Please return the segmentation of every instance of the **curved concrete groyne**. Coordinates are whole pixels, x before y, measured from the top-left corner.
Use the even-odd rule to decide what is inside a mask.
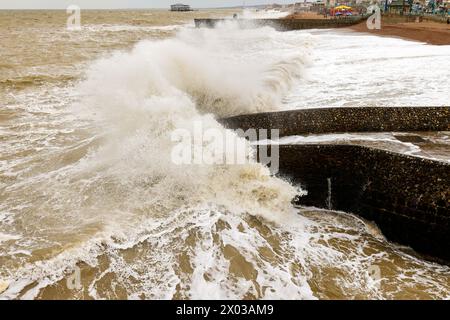
[[[343,27],[347,27],[358,23],[366,19],[361,17],[362,18],[350,17],[352,18],[332,19],[194,19],[196,27],[214,27],[219,24],[224,22],[231,21],[238,23],[241,27],[245,28],[257,26],[269,26],[279,31],[283,31],[307,29],[323,29]]]
[[[280,145],[280,173],[308,191],[308,195],[296,199],[296,204],[352,212],[377,223],[387,239],[410,246],[419,252],[450,261],[450,164],[443,162],[420,158],[362,146],[350,145]]]
[[[305,109],[242,115],[219,120],[229,128],[246,130],[250,128],[259,129],[280,129],[280,136],[311,134],[355,132],[418,131],[450,131],[450,107],[341,107],[337,108],[327,108]]]
[[[389,239],[409,246],[424,254],[445,260],[450,262],[450,163],[388,151],[366,146],[331,143],[318,144],[280,145],[279,156],[280,174],[308,191],[308,195],[295,199],[296,204],[344,211],[356,214],[375,222]],[[406,131],[448,131],[450,127],[450,107],[405,107],[391,108],[375,107],[373,108],[336,108],[308,109],[238,116],[220,120],[224,125],[234,129],[279,129],[282,136],[316,133]]]

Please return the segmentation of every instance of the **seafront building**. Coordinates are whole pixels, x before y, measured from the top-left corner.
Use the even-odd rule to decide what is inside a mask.
[[[302,0],[289,4],[279,4],[275,3],[265,6],[265,10],[273,10],[283,12],[289,12],[293,14],[308,12],[325,13],[338,6],[348,6],[352,8],[352,14],[360,15],[366,12],[367,8],[373,5],[374,1],[379,5],[382,12],[391,15],[424,15],[449,18],[450,10],[450,0]]]
[[[179,3],[177,4],[171,5],[170,8],[171,6],[171,11],[192,11],[191,7],[188,5],[183,4]]]
[[[402,15],[410,11],[410,6],[408,2],[407,1],[403,2],[402,0],[395,0],[397,1],[392,1],[390,4],[388,0],[388,12],[392,14]]]

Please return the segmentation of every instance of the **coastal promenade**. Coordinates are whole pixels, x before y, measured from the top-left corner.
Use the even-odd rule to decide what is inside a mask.
[[[366,24],[367,16],[357,16],[342,18],[329,17],[325,18],[320,14],[297,15],[274,19],[195,19],[195,23],[196,27],[215,27],[217,24],[236,20],[241,27],[269,26],[279,31],[284,31],[310,29],[322,29],[345,28],[352,32],[365,33],[378,36],[395,37],[422,42],[433,45],[450,45],[450,24],[444,23],[444,21],[439,22],[428,17],[392,16],[382,16],[381,25],[381,29],[369,29]]]

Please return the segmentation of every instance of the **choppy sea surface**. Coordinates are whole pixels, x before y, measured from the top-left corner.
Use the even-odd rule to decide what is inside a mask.
[[[60,11],[0,11],[0,299],[171,299],[175,298],[272,299],[340,299],[344,298],[417,299],[450,298],[450,267],[425,260],[410,250],[387,241],[375,225],[348,213],[293,207],[290,200],[302,190],[286,181],[268,175],[268,169],[252,161],[243,165],[177,165],[170,161],[173,144],[170,133],[177,129],[193,130],[193,123],[201,122],[205,127],[225,131],[215,118],[243,113],[308,107],[370,105],[445,105],[450,101],[448,61],[450,46],[431,46],[399,39],[381,38],[342,31],[298,31],[281,33],[267,27],[243,29],[231,22],[212,29],[195,29],[193,17],[220,17],[233,15],[233,11],[200,11],[180,14],[162,11],[82,11],[80,31],[69,31],[66,27],[67,13]]]

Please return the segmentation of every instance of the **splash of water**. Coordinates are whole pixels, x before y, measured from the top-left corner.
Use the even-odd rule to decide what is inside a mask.
[[[288,11],[282,11],[270,9],[262,10],[258,10],[244,9],[242,13],[242,18],[247,19],[276,19],[285,17],[291,13]]]
[[[29,242],[32,237],[36,250],[29,255],[35,257],[37,251],[45,252],[37,264],[31,259],[11,277],[24,280],[14,282],[7,294],[13,295],[27,284],[38,281],[39,285],[26,296],[31,297],[42,288],[60,278],[80,260],[94,264],[96,257],[104,252],[104,246],[132,246],[162,221],[180,220],[179,216],[192,215],[200,207],[230,215],[246,215],[257,216],[276,223],[281,223],[296,213],[290,201],[299,191],[283,180],[270,177],[268,170],[253,159],[247,165],[179,166],[169,161],[173,145],[169,134],[176,129],[192,130],[194,121],[201,121],[204,127],[226,131],[214,117],[275,108],[294,81],[300,76],[303,63],[303,55],[291,55],[263,64],[258,59],[242,61],[242,56],[229,54],[229,45],[236,46],[235,37],[242,43],[253,39],[253,45],[259,45],[272,36],[273,30],[266,28],[267,36],[260,30],[240,30],[224,26],[219,30],[187,30],[171,40],[141,42],[130,52],[119,52],[93,63],[86,73],[86,79],[77,88],[82,98],[73,108],[76,118],[97,127],[95,142],[86,154],[69,165],[33,177],[25,183],[13,186],[10,191],[30,192],[34,209],[19,217],[26,223],[40,222],[42,226],[31,235],[21,234]],[[238,143],[244,148],[250,148],[245,140],[237,138]],[[203,148],[214,148],[208,144]]]

